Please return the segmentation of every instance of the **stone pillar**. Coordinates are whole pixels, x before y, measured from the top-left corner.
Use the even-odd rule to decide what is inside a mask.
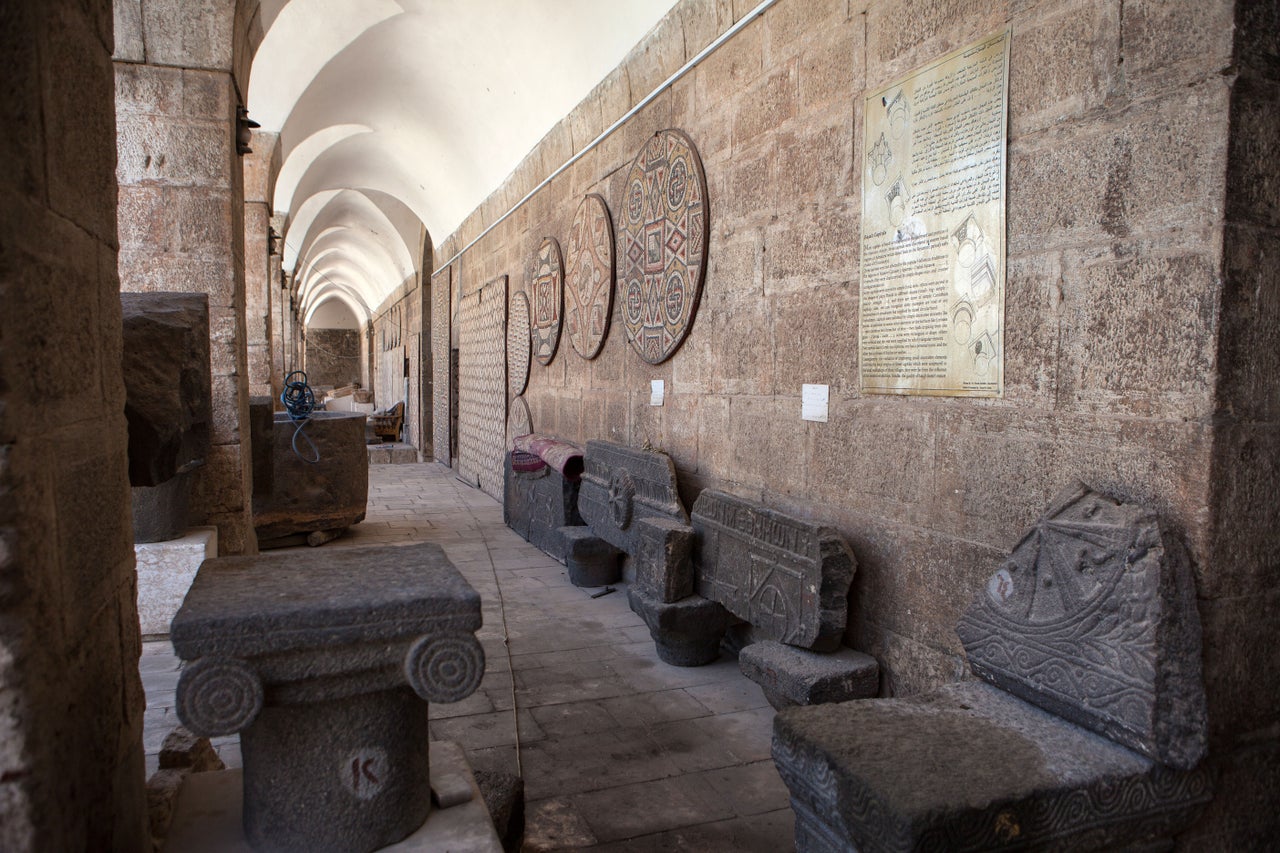
[[[138,668],[140,650],[130,515],[119,286],[116,271],[115,145],[112,60],[112,4],[107,0],[5,0],[0,13],[0,63],[6,90],[0,105],[0,161],[0,446],[0,849],[12,853],[53,850],[148,850],[142,733],[144,703]]]
[[[278,396],[272,393],[271,369],[272,361],[271,341],[273,280],[271,275],[273,248],[270,244],[271,212],[274,178],[279,168],[278,134],[254,131],[250,145],[252,149],[243,159],[245,185],[244,224],[247,348],[250,396]]]
[[[120,286],[124,291],[173,291],[205,293],[209,296],[214,421],[208,465],[194,478],[191,520],[217,525],[223,554],[253,553],[256,549],[251,518],[247,346],[244,244],[243,170],[236,144],[238,94],[232,71],[233,3],[147,3],[133,14],[118,15],[115,56]]]

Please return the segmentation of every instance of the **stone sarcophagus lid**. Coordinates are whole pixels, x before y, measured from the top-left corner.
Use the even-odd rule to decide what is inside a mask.
[[[436,544],[310,552],[304,557],[279,555],[206,560],[171,626],[171,640],[184,665],[176,696],[179,719],[196,734],[213,737],[240,732],[244,772],[244,830],[255,850],[366,852],[401,840],[422,825],[430,810],[428,702],[457,702],[476,690],[484,671],[484,651],[473,633],[481,627],[481,600]]]
[[[697,594],[723,605],[730,613],[751,624],[754,637],[802,647],[831,651],[838,647],[845,628],[848,595],[857,565],[853,554],[835,529],[790,516],[723,492],[705,489],[695,502],[692,515]]]
[[[650,518],[671,519],[688,525],[688,515],[678,496],[675,466],[668,455],[655,451],[632,448],[608,442],[593,440],[587,443],[584,471],[579,493],[579,509],[583,518],[595,534],[623,552],[635,556],[640,546],[636,522]]]

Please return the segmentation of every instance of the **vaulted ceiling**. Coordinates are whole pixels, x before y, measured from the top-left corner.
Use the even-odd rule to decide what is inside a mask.
[[[246,102],[252,118],[279,138],[281,168],[275,184],[274,211],[286,217],[284,268],[297,271],[305,312],[329,298],[342,298],[364,318],[422,264],[422,240],[442,241],[501,183],[544,135],[588,93],[674,4],[674,0],[262,0],[260,13],[265,35],[255,54]]]

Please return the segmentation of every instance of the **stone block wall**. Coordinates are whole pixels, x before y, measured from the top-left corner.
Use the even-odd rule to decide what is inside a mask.
[[[410,367],[405,417],[405,435],[411,444],[429,455],[431,440],[430,432],[423,433],[430,417],[424,417],[424,406],[430,406],[429,397],[424,395],[423,377],[431,370],[430,352],[423,352],[424,316],[430,317],[429,294],[415,275],[401,284],[373,313],[373,362],[375,374],[376,404],[379,409],[387,408],[404,397],[403,359],[408,359]],[[390,354],[393,350],[403,354],[387,361],[387,366],[383,368],[383,353]]]
[[[308,329],[306,336],[306,359],[308,383],[314,387],[324,386],[341,387],[361,379],[361,332],[353,329]]]
[[[248,445],[248,365],[245,276],[244,171],[235,144],[237,87],[231,72],[234,9],[230,3],[181,3],[174,0],[149,0],[145,3],[120,2],[116,11],[116,103],[118,154],[119,269],[121,290],[200,292],[209,295],[214,422],[210,457],[194,478],[191,522],[217,524],[222,554],[251,553],[256,550],[251,515],[251,463]]]
[[[6,165],[0,177],[0,849],[14,852],[59,850],[143,850],[147,839],[142,730],[144,703],[138,671],[140,641],[131,530],[117,252],[111,4],[108,0],[13,0],[0,7],[0,48],[7,95],[0,104],[0,152]]]
[[[577,441],[595,438],[661,447],[676,461],[686,502],[710,486],[837,524],[860,560],[846,641],[881,660],[884,695],[914,694],[969,675],[953,626],[983,581],[1060,488],[1074,480],[1153,507],[1183,533],[1193,554],[1204,622],[1214,760],[1230,770],[1219,813],[1200,825],[1196,843],[1243,839],[1276,821],[1275,751],[1277,667],[1236,653],[1242,635],[1264,645],[1276,622],[1278,434],[1276,232],[1276,4],[1254,0],[1163,3],[1140,0],[922,0],[909,8],[879,0],[779,0],[463,253],[458,253],[533,188],[753,7],[750,0],[685,0],[563,121],[436,253],[465,294],[506,273],[513,291],[526,286],[529,263],[545,235],[564,240],[583,194],[602,193],[617,221],[629,162],[651,134],[668,126],[683,129],[699,148],[709,184],[709,267],[698,316],[681,351],[656,368],[643,362],[627,343],[618,306],[601,356],[586,362],[562,344],[550,366],[533,365],[527,396],[536,430]],[[911,70],[1008,25],[1010,29],[1005,395],[991,400],[860,395],[858,391],[858,316],[863,96]],[[802,383],[830,385],[830,422],[800,420]],[[666,380],[665,405],[649,406],[651,379]],[[1247,790],[1259,806],[1244,817],[1237,805]]]

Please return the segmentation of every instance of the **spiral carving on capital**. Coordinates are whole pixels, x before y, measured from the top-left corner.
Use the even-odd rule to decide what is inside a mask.
[[[472,634],[454,634],[441,636],[424,636],[415,641],[406,656],[404,667],[407,681],[418,695],[429,702],[451,703],[464,699],[477,689],[483,676],[485,664],[484,649]]]
[[[251,724],[261,710],[263,703],[263,688],[256,674],[245,662],[234,658],[204,657],[188,663],[184,668],[178,682],[176,694],[177,713],[182,723],[196,735],[206,737],[224,736],[241,731]]]

